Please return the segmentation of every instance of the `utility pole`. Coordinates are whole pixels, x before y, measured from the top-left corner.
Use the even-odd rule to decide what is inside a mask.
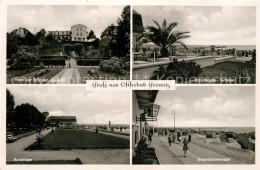
[[[175,131],[175,109],[174,111],[174,133]]]
[[[175,131],[175,110],[173,110],[172,109],[171,114],[174,114],[174,133]]]

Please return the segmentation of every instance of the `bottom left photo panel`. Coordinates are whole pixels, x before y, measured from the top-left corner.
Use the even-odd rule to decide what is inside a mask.
[[[130,164],[130,91],[96,91],[88,90],[84,87],[80,86],[11,86],[6,88],[6,164]]]

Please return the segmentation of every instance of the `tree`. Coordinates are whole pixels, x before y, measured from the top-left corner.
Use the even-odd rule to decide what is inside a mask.
[[[115,41],[111,44],[113,52],[114,55],[120,57],[126,57],[130,52],[130,6],[125,6],[121,14],[121,18],[120,19],[119,17],[117,21],[118,25],[116,32]]]
[[[86,38],[89,39],[96,39],[96,36],[93,30],[92,29],[89,33],[88,37]]]
[[[23,104],[16,106],[15,110],[14,121],[17,127],[19,128],[35,126],[40,126],[40,127],[44,125],[46,120],[45,115],[38,110],[34,105],[28,103],[24,103],[26,104]]]
[[[169,47],[174,44],[179,44],[183,46],[187,49],[186,45],[181,41],[182,39],[191,37],[188,35],[186,35],[190,32],[185,32],[173,31],[173,30],[178,24],[179,23],[175,22],[167,24],[167,21],[164,19],[161,26],[157,21],[153,21],[156,25],[157,27],[152,26],[148,26],[147,29],[148,29],[150,33],[147,35],[150,40],[160,47],[161,57],[168,57],[169,55],[168,47]]]
[[[10,59],[12,55],[18,52],[19,50],[19,46],[23,44],[24,39],[21,37],[13,33],[7,33],[7,59]]]
[[[29,31],[28,31],[25,36],[24,38],[25,42],[25,45],[33,46],[31,45],[37,45],[37,38]]]
[[[45,37],[46,36],[46,32],[45,29],[41,29],[40,31],[36,33],[36,37],[39,38]]]
[[[15,104],[14,97],[9,90],[10,89],[6,89],[6,115],[7,125],[12,123],[14,118],[14,108]]]
[[[82,55],[83,51],[84,48],[82,44],[78,43],[74,44],[74,47],[73,48],[76,53],[76,54],[81,55]]]

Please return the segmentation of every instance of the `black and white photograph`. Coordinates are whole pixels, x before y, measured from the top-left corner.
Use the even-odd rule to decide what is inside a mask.
[[[7,74],[7,84],[79,84],[86,83],[87,80],[130,80],[130,6],[89,6],[83,5],[81,6],[71,5],[10,5],[7,8]]]
[[[255,131],[255,87],[212,87],[193,87],[177,87],[175,91],[138,90],[133,92],[132,101],[132,148],[133,152],[132,163],[135,164],[221,164],[255,164]]]
[[[133,60],[132,76],[133,80],[174,80],[180,84],[256,84],[256,79],[256,7],[254,6],[133,6],[133,31],[132,35],[133,39],[132,47],[133,55],[132,62]]]
[[[8,87],[6,91],[7,95],[6,98],[7,102],[6,113],[6,164],[102,164],[130,164],[130,91],[88,91],[83,87],[52,87],[54,86],[44,87],[35,86],[33,87],[24,86],[22,87]]]

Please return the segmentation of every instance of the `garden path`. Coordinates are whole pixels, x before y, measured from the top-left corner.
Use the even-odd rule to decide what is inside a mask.
[[[81,84],[81,79],[80,74],[78,70],[76,61],[75,59],[71,59],[69,60],[71,68],[66,68],[64,69],[52,78],[48,83],[49,84]]]

